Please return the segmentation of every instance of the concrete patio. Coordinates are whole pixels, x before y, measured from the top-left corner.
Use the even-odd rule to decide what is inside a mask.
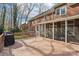
[[[0,56],[78,56],[79,54],[79,45],[67,43],[59,41],[58,41],[51,39],[40,37],[32,37],[34,38],[30,38],[26,40],[21,39],[23,40],[16,40],[16,42],[13,46],[5,47],[4,48],[4,49],[1,53],[0,51]]]

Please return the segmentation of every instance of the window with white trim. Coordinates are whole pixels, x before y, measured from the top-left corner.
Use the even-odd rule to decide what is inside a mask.
[[[60,9],[61,13],[61,15],[65,14],[65,7],[64,7]]]
[[[62,7],[57,8],[55,12],[56,15],[65,15],[66,13],[66,6],[62,6]]]

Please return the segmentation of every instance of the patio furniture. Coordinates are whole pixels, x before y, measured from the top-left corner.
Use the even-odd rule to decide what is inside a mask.
[[[2,33],[0,36],[0,53],[3,49],[4,45],[4,35]]]

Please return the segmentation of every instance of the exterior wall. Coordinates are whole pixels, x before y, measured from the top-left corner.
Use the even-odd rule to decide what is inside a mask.
[[[79,14],[79,3],[75,4],[71,6],[70,6],[66,9],[69,9],[67,11],[67,15],[70,16],[76,15]]]
[[[55,19],[63,18],[68,16],[72,16],[78,14],[79,14],[79,4],[76,4],[72,6],[70,6],[66,4],[64,5],[62,5],[58,7],[57,8],[64,6],[68,7],[67,8],[66,13],[65,15],[61,15],[51,14],[53,13],[49,14],[48,14],[44,16],[40,17],[36,20],[34,20],[38,22],[36,23],[40,23],[45,21],[49,21]],[[56,8],[54,9],[56,10]]]
[[[37,18],[36,20],[32,21],[35,25],[34,21],[37,23],[40,23],[44,21],[49,21],[55,19],[59,18],[57,19],[69,16],[73,16],[74,15],[79,14],[79,3],[77,4],[72,5],[74,6],[69,6],[68,4],[62,5],[58,7],[57,8],[64,6],[68,7],[67,8],[66,13],[65,15],[61,15],[51,14],[53,13],[49,14],[48,14],[44,16]],[[56,8],[54,9],[56,10]]]
[[[39,23],[46,21],[54,20],[67,17],[70,16],[76,15],[79,14],[79,4],[75,4],[71,6],[68,4],[63,4],[63,5],[56,7],[58,8],[62,6],[66,6],[66,14],[64,15],[57,15],[52,13],[54,12],[50,13],[49,13],[34,20],[33,19],[31,26],[30,24],[30,29],[33,29],[31,30],[35,32],[35,26]],[[54,13],[56,9],[57,8],[55,8]]]
[[[30,22],[26,24],[22,24],[21,27],[22,30],[25,30],[27,35],[34,36],[35,34],[34,35],[35,30],[34,21],[32,22]]]
[[[52,13],[38,18],[36,20],[32,21],[32,25],[34,25],[38,23],[42,23],[41,22],[53,20],[53,16]]]
[[[46,16],[46,20],[48,21],[53,20],[53,16],[52,13],[47,15]]]
[[[67,12],[68,14],[67,10],[68,10],[67,6],[69,5],[65,4],[59,6],[53,9],[55,9],[54,12],[55,12],[54,16],[54,19],[57,19],[67,17]],[[65,7],[65,14],[61,15],[56,15],[56,9],[60,8],[62,7]]]
[[[79,14],[79,3],[77,3],[70,6],[69,4],[62,5],[56,8],[58,8],[64,6],[66,6],[66,14],[64,15],[55,15],[54,13],[54,19],[61,18],[69,16],[71,16]],[[55,10],[56,10],[56,9],[55,8]]]
[[[24,30],[26,30],[28,28],[28,24],[25,24],[25,23],[21,25],[21,29]]]
[[[31,35],[29,36],[34,36],[36,34],[34,34],[35,32],[35,28],[34,24],[35,26],[35,21],[33,21],[33,22],[29,24],[27,34]]]

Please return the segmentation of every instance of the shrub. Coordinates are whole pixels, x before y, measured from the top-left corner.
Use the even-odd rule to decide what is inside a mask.
[[[0,26],[0,36],[4,31],[4,30],[2,26]]]
[[[18,28],[12,28],[10,31],[14,33],[16,32],[20,32],[22,31]]]

